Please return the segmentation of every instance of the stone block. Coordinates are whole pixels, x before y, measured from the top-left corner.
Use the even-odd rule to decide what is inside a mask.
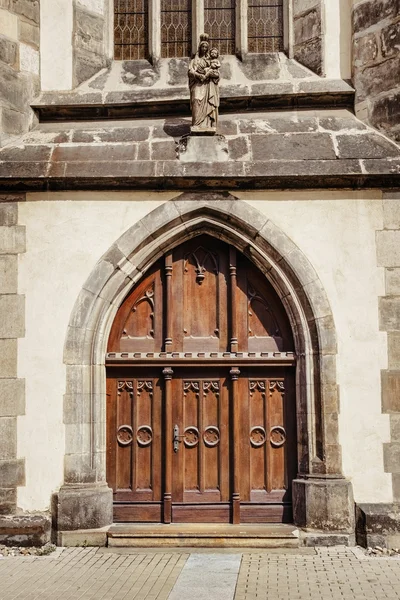
[[[400,55],[396,55],[378,64],[361,69],[356,70],[354,78],[355,86],[357,90],[357,100],[360,101],[370,97],[376,96],[382,92],[397,89],[398,80],[397,73],[400,67]]]
[[[374,61],[376,59],[379,50],[377,37],[375,33],[369,34],[355,39],[353,44],[354,62],[355,67],[359,67]]]
[[[264,80],[275,80],[279,78],[281,69],[280,65],[279,56],[277,53],[264,54],[250,53],[244,56],[242,61],[237,63],[241,71],[244,73],[245,77],[251,81]]]
[[[179,147],[179,161],[193,163],[197,161],[203,163],[203,162],[212,163],[225,162],[229,160],[228,145],[224,137],[217,135],[211,136],[198,135],[194,136],[190,136],[185,139],[185,143],[181,143]]]
[[[400,230],[388,230],[384,231],[377,231],[376,236],[377,252],[378,266],[385,267],[400,267]]]
[[[332,139],[330,135],[326,133],[295,133],[284,135],[277,134],[255,135],[251,135],[251,142],[254,161],[277,160],[312,160],[335,159],[336,157]]]
[[[58,533],[57,540],[58,545],[64,547],[103,547],[107,546],[107,534],[109,527],[98,528],[100,529],[89,529],[70,531],[61,531]]]
[[[353,14],[353,27],[355,34],[370,27],[378,23],[382,20],[398,16],[399,10],[398,0],[369,0],[369,1],[361,3],[354,7]]]
[[[66,485],[61,488],[58,497],[58,516],[57,529],[60,531],[67,531],[83,529],[98,529],[112,524],[113,520],[113,499],[112,490],[104,484],[95,486],[70,486]]]
[[[17,260],[18,260],[16,255],[0,255],[0,294],[16,294],[18,285],[18,265]]]
[[[18,40],[18,19],[17,15],[13,14],[6,10],[0,9],[0,33],[7,36],[13,40]]]
[[[17,225],[18,217],[18,205],[15,203],[11,203],[5,202],[0,204],[0,226],[8,226],[6,227]]]
[[[295,17],[297,17],[301,14],[307,12],[316,7],[320,5],[321,0],[295,0],[295,2],[293,2],[293,13]]]
[[[0,378],[13,378],[17,376],[17,339],[0,339]]]
[[[11,11],[15,13],[23,16],[39,25],[40,15],[40,11],[39,0],[11,0],[10,7]]]
[[[18,46],[17,42],[10,40],[4,36],[0,35],[0,61],[9,65],[13,67],[17,67],[18,55]]]
[[[25,333],[25,297],[21,295],[12,294],[8,295],[0,295],[0,338],[15,338],[24,337]]]
[[[297,44],[312,40],[321,36],[321,12],[319,7],[316,7],[294,19],[294,34],[295,44]]]
[[[383,446],[384,467],[384,471],[388,473],[400,473],[400,443],[395,442],[391,443],[384,443]]]
[[[117,128],[103,129],[93,129],[88,131],[76,130],[73,133],[72,141],[75,143],[86,143],[90,144],[94,142],[114,143],[127,142],[133,142],[146,141],[150,135],[150,127],[115,127]]]
[[[371,99],[370,101],[372,105],[370,113],[370,122],[376,127],[388,131],[399,124],[400,104],[400,90],[393,89],[391,93],[383,97],[376,99]]]
[[[30,45],[24,43],[20,43],[19,47],[20,65],[20,70],[37,75],[39,75],[39,71],[40,67],[39,62],[39,51],[34,48]]]
[[[0,515],[9,515],[14,513],[16,509],[17,501],[17,492],[16,488],[0,488]]]
[[[17,417],[0,417],[0,460],[8,460],[16,458],[17,452]]]
[[[83,49],[77,49],[75,52],[75,62],[74,81],[76,86],[85,81],[86,81],[92,77],[102,69],[107,66],[107,59],[102,55],[97,54],[93,52],[84,51]]]
[[[294,47],[294,58],[300,63],[321,77],[323,74],[323,64],[322,55],[323,57],[322,41],[320,37],[300,44],[296,43]]]
[[[381,40],[382,56],[387,57],[399,53],[400,41],[400,28],[398,20],[397,22],[390,25],[381,30]]]
[[[247,137],[242,136],[228,140],[228,152],[230,160],[249,160],[249,142]]]
[[[12,488],[25,485],[25,459],[17,459],[1,460],[0,458],[0,488]]]
[[[90,451],[90,447],[87,447],[87,453],[83,454],[79,453],[75,454],[66,454],[64,457],[64,471],[65,475],[64,479],[66,484],[94,484],[96,481],[96,471],[92,463]]]
[[[395,503],[391,504],[356,504],[356,536],[357,544],[364,547],[373,547],[377,545],[387,547],[389,537],[400,533],[400,505]]]
[[[400,369],[400,332],[388,332],[388,365],[389,369]]]
[[[381,136],[375,134],[365,133],[357,135],[338,135],[336,139],[337,139],[339,155],[340,158],[359,158],[363,159],[384,158],[398,156],[400,155],[400,151],[397,146]]]
[[[0,379],[0,417],[14,417],[26,414],[25,413],[25,379]]]
[[[380,297],[379,300],[379,322],[381,331],[400,331],[400,297]]]
[[[354,534],[336,534],[316,533],[312,533],[300,532],[300,544],[305,547],[310,548],[320,547],[351,546],[355,546],[355,538]]]
[[[164,141],[158,141],[152,142],[150,146],[151,150],[151,160],[177,160],[177,146],[173,140]]]
[[[400,442],[400,412],[397,414],[391,414],[390,419],[390,431],[391,441],[394,442]]]
[[[293,508],[294,522],[297,526],[309,529],[316,529],[322,531],[350,533],[354,533],[354,503],[351,483],[345,479],[339,478],[311,478],[309,479],[297,479],[293,481]]]
[[[400,413],[400,370],[398,371],[381,371],[382,391],[382,413]]]
[[[10,546],[42,546],[50,542],[51,530],[51,517],[47,514],[19,514],[17,515],[8,515],[0,517],[0,544],[4,544]]]
[[[104,17],[101,15],[88,12],[75,3],[74,12],[74,17],[76,25],[75,36],[75,46],[84,50],[98,54],[101,54],[104,50],[103,46],[104,34]]]
[[[26,113],[9,108],[2,106],[4,107],[0,107],[0,120],[1,118],[0,127],[1,131],[5,134],[19,134],[27,130],[29,126],[29,113]]]
[[[19,40],[28,44],[32,45],[35,49],[39,49],[40,39],[40,30],[38,26],[34,24],[23,19],[20,20],[19,35]]]
[[[383,209],[384,225],[384,229],[400,229],[400,198],[383,198]]]

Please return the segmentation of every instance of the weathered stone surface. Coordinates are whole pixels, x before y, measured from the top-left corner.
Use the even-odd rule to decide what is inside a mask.
[[[0,61],[9,65],[16,67],[17,66],[18,46],[16,42],[12,41],[1,35],[0,36]]]
[[[136,145],[129,144],[125,145],[116,145],[110,144],[108,145],[98,145],[90,147],[90,153],[88,152],[88,148],[84,145],[56,147],[52,155],[52,161],[57,162],[75,162],[98,161],[110,162],[113,161],[122,161],[135,160],[137,156],[137,149]]]
[[[389,95],[371,101],[372,107],[370,115],[370,121],[377,127],[384,130],[389,131],[394,127],[399,124],[400,104],[400,90],[393,90]]]
[[[19,40],[25,42],[33,46],[37,49],[39,48],[40,38],[40,30],[38,26],[31,23],[21,18],[19,26]]]
[[[392,473],[400,474],[400,443],[384,443],[383,446],[384,468],[385,472]]]
[[[400,331],[400,297],[380,297],[379,300],[379,319],[380,329],[383,331]]]
[[[373,547],[376,545],[383,545],[385,548],[387,544],[386,539],[390,536],[400,532],[400,505],[396,504],[385,504],[356,504],[356,532],[357,544],[366,547]]]
[[[23,459],[0,460],[0,488],[11,488],[25,485],[25,460]]]
[[[382,56],[387,57],[399,53],[400,41],[400,28],[398,20],[397,22],[390,25],[384,28],[381,32],[381,38]]]
[[[0,160],[6,162],[44,162],[49,160],[51,153],[51,148],[44,146],[34,146],[29,145],[22,147],[14,147],[6,148],[0,152]]]
[[[359,102],[363,100],[373,98],[385,91],[390,91],[396,89],[398,82],[397,73],[400,68],[400,55],[398,54],[380,63],[371,64],[357,71],[354,78],[357,91],[357,101]]]
[[[286,135],[269,134],[251,136],[251,140],[254,160],[298,160],[335,159],[336,157],[332,139],[329,134],[320,133],[316,134],[302,133]]]
[[[382,413],[395,413],[400,412],[400,371],[394,371],[382,371],[381,375],[382,387]]]
[[[1,317],[0,324],[0,338],[15,338],[24,337],[25,331],[25,297],[21,295],[11,294],[9,295],[0,295],[0,313]]]
[[[151,150],[151,160],[177,160],[177,151],[175,143],[172,139],[171,141],[158,141],[152,142],[150,146]]]
[[[387,296],[400,295],[400,268],[385,268],[385,287]]]
[[[106,129],[100,130],[86,130],[88,131],[77,130],[73,132],[72,141],[75,143],[82,143],[89,144],[94,142],[98,143],[100,142],[107,143],[130,142],[135,142],[147,140],[150,135],[150,127],[119,127],[117,128]]]
[[[382,158],[398,156],[400,155],[400,148],[381,136],[370,133],[366,133],[361,135],[338,135],[337,138],[339,153],[339,158]]]
[[[15,110],[2,106],[4,107],[0,107],[0,127],[1,131],[5,134],[19,134],[24,131],[28,129],[30,120],[29,115],[20,111]]]
[[[75,3],[74,10],[74,17],[76,25],[75,36],[75,46],[84,50],[98,54],[103,53],[104,23],[104,16],[87,11]]]
[[[98,71],[104,68],[107,64],[105,57],[101,55],[81,49],[77,49],[75,53],[75,67],[74,76],[75,84],[78,85],[94,76]]]
[[[0,515],[10,515],[14,513],[16,509],[17,497],[17,492],[16,488],[0,488]]]
[[[230,160],[243,160],[248,159],[249,155],[249,141],[247,137],[241,136],[243,137],[239,137],[232,139],[228,140],[228,152]]]
[[[122,82],[129,85],[129,84],[142,87],[151,87],[159,80],[160,74],[158,65],[153,66],[149,65],[149,62],[145,60],[139,60],[137,61],[124,61],[122,64]]]
[[[372,33],[356,39],[355,38],[353,47],[354,49],[354,56],[353,58],[355,66],[358,67],[362,66],[375,60],[379,52],[378,41],[375,33]]]
[[[323,75],[322,56],[322,42],[320,38],[317,38],[301,44],[296,44],[294,47],[294,58],[309,69],[318,75]]]
[[[350,533],[354,532],[354,503],[351,483],[344,479],[320,479],[297,479],[293,481],[293,511],[295,524],[302,527],[324,531]]]
[[[49,515],[45,514],[22,514],[20,515],[4,516],[0,518],[0,543],[10,546],[42,546],[50,541],[51,529],[51,519]]]
[[[113,520],[112,507],[112,490],[105,485],[97,486],[63,486],[60,490],[58,497],[58,520],[57,527],[59,531],[67,531],[79,529],[91,529],[100,528],[112,524]]]
[[[39,0],[11,0],[10,7],[11,11],[17,14],[21,15],[38,24],[39,24],[40,10]]]
[[[377,250],[378,266],[389,267],[400,267],[400,230],[386,230],[382,231],[377,231],[376,236]]]
[[[383,202],[384,220],[384,229],[400,229],[400,198],[384,198]]]
[[[0,417],[0,460],[8,460],[16,458],[17,454],[17,417]]]
[[[294,17],[297,17],[303,13],[308,12],[313,8],[314,8],[320,5],[320,0],[296,0],[293,4],[293,11]]]
[[[107,533],[108,527],[97,529],[90,529],[70,531],[60,531],[58,534],[57,541],[58,545],[65,547],[86,547],[90,546],[97,547],[103,547],[107,546]]]
[[[17,339],[0,339],[0,378],[13,378],[17,376]]]
[[[214,136],[189,136],[186,140],[186,144],[180,144],[180,150],[179,157],[180,161],[185,162],[193,163],[197,161],[202,163],[205,162],[225,162],[229,160],[228,147],[225,139],[221,136],[216,135]]]
[[[389,369],[396,369],[400,370],[400,332],[388,332],[388,365]]]
[[[357,33],[368,28],[377,23],[387,18],[396,17],[400,13],[398,0],[370,0],[355,6],[353,13],[353,26],[355,33]]]
[[[5,202],[0,204],[0,226],[8,226],[6,227],[17,225],[18,217],[18,205],[15,203],[9,203]]]
[[[187,83],[188,75],[189,59],[183,58],[172,58],[168,63],[168,84],[174,86],[179,85],[183,86]]]
[[[25,413],[25,380],[21,379],[4,379],[0,378],[0,417],[14,417],[26,414]]]
[[[274,80],[279,78],[280,71],[279,56],[273,53],[269,54],[263,54],[249,53],[239,64],[242,71],[249,80]]]
[[[294,36],[297,43],[301,40],[302,43],[312,39],[317,38],[321,35],[321,13],[319,7],[316,7],[295,19],[294,24]]]

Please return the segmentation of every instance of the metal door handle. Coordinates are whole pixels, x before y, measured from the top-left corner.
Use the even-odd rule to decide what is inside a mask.
[[[180,444],[182,440],[179,438],[183,438],[186,436],[184,435],[180,435],[179,432],[179,426],[176,424],[175,423],[173,430],[173,449],[175,453],[178,452],[179,448],[179,442]]]

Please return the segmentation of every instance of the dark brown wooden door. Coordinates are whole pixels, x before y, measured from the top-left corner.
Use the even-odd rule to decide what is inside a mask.
[[[114,491],[114,517],[115,521],[174,522],[281,522],[291,520],[291,481],[296,475],[296,431],[293,340],[288,319],[278,297],[263,275],[243,255],[224,243],[204,235],[180,245],[156,264],[126,298],[119,310],[110,334],[107,358],[107,478]]]

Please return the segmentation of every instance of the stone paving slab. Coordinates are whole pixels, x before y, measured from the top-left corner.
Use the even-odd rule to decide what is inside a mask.
[[[276,600],[350,600],[361,598],[368,600],[400,599],[400,560],[396,558],[370,558],[360,549],[337,547],[331,548],[239,552],[230,550],[203,552],[162,551],[86,548],[73,548],[59,549],[52,555],[45,557],[13,557],[0,560],[0,600],[124,600],[186,600],[191,598],[213,600],[260,600],[272,598]]]

